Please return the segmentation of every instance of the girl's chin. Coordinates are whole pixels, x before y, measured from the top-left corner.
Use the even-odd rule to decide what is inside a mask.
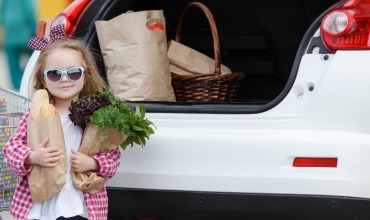
[[[81,88],[78,86],[72,85],[74,86],[67,86],[67,85],[65,86],[56,87],[50,88],[48,89],[51,94],[55,97],[57,97],[61,99],[73,99],[76,97],[78,97],[83,88],[83,86],[81,86]]]
[[[58,97],[60,99],[64,99],[64,100],[68,99],[73,100],[79,97],[79,92],[74,91],[69,89],[62,89],[58,91],[57,90],[56,94],[53,94],[54,97]]]

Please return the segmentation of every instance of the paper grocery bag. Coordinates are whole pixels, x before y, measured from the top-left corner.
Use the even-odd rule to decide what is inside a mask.
[[[79,149],[79,152],[83,153],[89,156],[92,156],[98,153],[103,153],[119,147],[119,145],[128,137],[125,135],[121,135],[114,129],[109,129],[105,131],[92,124],[88,124],[88,125],[83,136],[83,139]],[[93,194],[99,192],[106,181],[106,179],[100,176],[96,175],[96,173],[90,172],[73,172],[73,182],[74,186],[88,193]]]
[[[33,203],[36,203],[48,200],[62,189],[66,181],[66,153],[63,132],[59,114],[56,115],[38,119],[39,120],[32,120],[30,116],[27,123],[27,145],[34,148],[37,148],[44,138],[48,136],[49,141],[46,147],[56,147],[62,150],[62,157],[56,166],[51,168],[34,165],[31,171],[28,175],[28,182]]]
[[[175,97],[171,82],[171,77],[169,67],[169,61],[167,55],[167,47],[166,30],[149,30],[147,26],[150,22],[155,20],[164,21],[163,10],[153,10],[151,11],[142,11],[122,14],[108,21],[96,21],[95,24],[100,46],[105,64],[107,78],[109,86],[113,89],[115,95],[122,99],[132,101],[175,101]],[[165,22],[161,23],[165,28]]]
[[[174,40],[170,40],[168,43],[168,56],[170,63],[170,72],[172,72],[180,75],[203,74],[215,73],[215,60],[193,49]],[[233,72],[227,67],[221,64],[221,74],[229,74]]]

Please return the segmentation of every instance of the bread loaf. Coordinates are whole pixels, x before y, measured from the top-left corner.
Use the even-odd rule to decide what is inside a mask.
[[[30,109],[31,119],[36,120],[41,118],[41,106],[45,104],[49,104],[49,98],[47,90],[43,89],[40,89],[35,92],[32,98],[31,105]]]
[[[45,104],[43,104],[40,109],[40,113],[41,117],[55,116],[57,112],[57,110],[54,106],[54,105],[47,103]]]
[[[37,203],[48,200],[58,193],[64,187],[66,180],[66,172],[67,166],[65,142],[60,118],[56,108],[53,105],[49,103],[49,96],[47,90],[41,89],[43,90],[37,90],[33,95],[30,107],[30,116],[27,121],[27,146],[35,149],[40,147],[40,143],[48,136],[48,141],[46,144],[45,148],[53,147],[61,150],[62,154],[60,159],[54,167],[44,167],[37,164],[34,164],[32,169],[27,176],[28,184],[32,200],[32,202]]]

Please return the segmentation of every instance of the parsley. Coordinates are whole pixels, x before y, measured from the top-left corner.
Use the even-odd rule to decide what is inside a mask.
[[[115,97],[112,90],[104,90],[103,92],[99,92],[85,97],[81,97],[78,101],[72,102],[69,109],[71,113],[69,116],[73,123],[85,129],[88,123],[94,124],[105,132],[108,132],[108,128],[114,128],[121,134],[127,135],[127,139],[122,142],[121,147],[123,149],[130,145],[131,147],[135,144],[141,145],[143,147],[151,134],[155,134],[151,126],[153,123],[145,118],[145,108],[142,106],[137,106],[133,109],[125,102]]]

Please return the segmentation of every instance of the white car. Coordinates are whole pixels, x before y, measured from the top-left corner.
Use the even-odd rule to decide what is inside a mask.
[[[123,152],[122,163],[116,175],[107,182],[109,199],[109,219],[129,219],[133,217],[145,217],[169,219],[318,219],[355,220],[370,219],[370,81],[370,3],[364,0],[327,1],[285,0],[281,1],[253,0],[209,1],[203,1],[213,12],[220,35],[222,62],[232,70],[245,73],[246,80],[242,81],[236,102],[149,102],[132,104],[143,104],[147,110],[147,116],[158,127],[144,148],[137,147],[128,148]],[[95,20],[108,20],[128,10],[163,9],[166,17],[167,37],[172,40],[180,12],[190,1],[162,1],[76,0],[50,24],[66,23],[69,35],[80,38],[93,48],[100,50],[94,24]],[[201,13],[195,14],[185,26],[189,28],[183,38],[183,42],[212,57],[212,46],[201,43],[211,41],[208,24]],[[22,81],[21,93],[30,97],[31,74],[39,54],[36,50],[30,60]],[[100,62],[99,67],[105,77],[104,64]],[[97,53],[97,60],[102,60],[101,54]]]

